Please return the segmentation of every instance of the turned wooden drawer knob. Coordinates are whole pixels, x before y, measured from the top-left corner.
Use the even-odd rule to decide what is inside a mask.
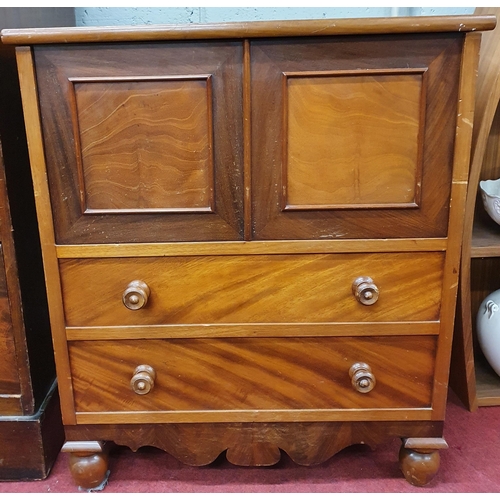
[[[368,277],[359,277],[352,283],[352,290],[354,295],[359,302],[364,305],[371,305],[378,301],[379,295],[379,289],[375,284],[372,278]]]
[[[128,284],[126,289],[124,292],[122,297],[123,303],[128,309],[133,310],[137,310],[145,307],[147,303],[150,294],[150,290],[147,284],[142,281],[138,280],[134,280]]]
[[[151,366],[147,365],[138,365],[134,371],[130,384],[131,387],[134,392],[139,395],[143,395],[149,393],[153,389],[156,375],[155,370]]]
[[[370,366],[365,363],[360,362],[352,365],[349,371],[349,375],[351,379],[352,386],[360,393],[367,393],[371,391],[376,385],[376,381],[375,377],[371,371]]]

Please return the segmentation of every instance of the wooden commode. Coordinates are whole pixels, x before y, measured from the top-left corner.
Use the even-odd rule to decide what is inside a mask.
[[[239,465],[270,465],[279,461],[281,449],[300,465],[320,464],[346,446],[362,442],[373,445],[396,436],[403,439],[399,463],[411,484],[425,485],[439,469],[439,449],[447,447],[443,432],[473,115],[475,74],[481,31],[495,27],[493,16],[266,22],[207,25],[18,30],[3,30],[2,41],[16,48],[35,189],[63,417],[73,477],[82,488],[98,488],[107,475],[106,441],[135,448],[155,445],[190,465],[207,465],[225,451],[229,462]]]

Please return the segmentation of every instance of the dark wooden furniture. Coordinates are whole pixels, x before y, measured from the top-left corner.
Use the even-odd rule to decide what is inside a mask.
[[[476,96],[476,107],[469,189],[468,189],[464,230],[463,250],[461,262],[462,272],[460,280],[458,310],[450,382],[454,390],[470,410],[475,410],[479,406],[500,405],[500,379],[487,362],[477,342],[476,333],[476,317],[480,304],[487,295],[500,288],[500,227],[490,219],[484,209],[478,190],[479,180],[494,179],[500,177],[499,159],[500,129],[500,112],[498,108],[500,97],[500,29],[496,29],[484,34],[478,71],[478,82]],[[499,15],[500,9],[495,7],[477,8],[476,13]]]
[[[0,314],[0,480],[28,480],[41,479],[47,476],[64,442],[64,435],[55,380],[55,371],[41,253],[36,216],[15,54],[13,47],[0,45]],[[73,9],[39,8],[0,8],[0,28],[66,25],[74,22]]]
[[[5,30],[2,41],[16,45],[40,228],[65,431],[73,476],[80,487],[97,488],[107,476],[106,441],[132,447],[155,445],[191,465],[210,464],[222,451],[234,465],[269,465],[278,462],[282,449],[301,465],[318,464],[353,442],[375,444],[395,435],[403,439],[400,461],[405,477],[413,484],[426,484],[438,470],[445,410],[469,159],[475,76],[481,30],[494,28],[495,17],[345,20],[74,30]]]

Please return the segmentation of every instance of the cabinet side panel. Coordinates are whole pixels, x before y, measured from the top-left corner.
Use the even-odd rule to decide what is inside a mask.
[[[0,245],[0,356],[2,360],[0,364],[0,410],[2,414],[5,414],[2,410],[4,406],[11,406],[11,402],[4,400],[15,394],[19,398],[20,389],[19,376],[14,339],[13,340],[12,323],[4,263],[3,250]],[[19,400],[17,400],[17,406],[19,406]]]
[[[35,191],[35,198],[47,292],[48,303],[54,350],[56,355],[56,363],[59,393],[61,397],[61,408],[64,424],[75,424],[75,419],[69,363],[64,327],[64,315],[60,285],[50,199],[46,170],[39,111],[37,89],[31,49],[27,47],[17,47],[16,53],[28,144],[30,163]]]

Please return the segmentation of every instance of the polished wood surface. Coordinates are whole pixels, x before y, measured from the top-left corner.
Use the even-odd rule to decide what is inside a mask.
[[[420,201],[421,169],[421,133],[423,129],[425,102],[422,95],[422,69],[415,73],[402,70],[391,74],[363,71],[357,72],[285,74],[284,109],[286,120],[284,126],[285,144],[283,172],[285,189],[283,205],[286,210],[366,207],[417,207]]]
[[[46,168],[38,103],[37,87],[31,49],[27,47],[19,47],[16,51],[20,88],[22,98],[31,171],[35,193],[35,201],[37,213],[49,311],[50,311],[50,324],[54,351],[56,355],[56,369],[59,393],[61,397],[61,411],[64,424],[75,423],[73,397],[71,383],[67,376],[70,370],[64,331],[64,313],[59,282],[59,271],[55,249],[55,240],[49,190],[46,173]]]
[[[349,37],[310,39],[305,44],[301,39],[259,40],[251,41],[252,87],[252,189],[255,239],[317,239],[442,237],[447,234],[458,94],[458,88],[463,35],[439,35],[363,37],[355,41]],[[313,126],[307,106],[300,107],[300,96],[307,91],[307,103],[316,110],[321,106],[321,117]],[[351,83],[340,94],[348,100],[352,113],[339,107],[340,98],[331,98],[343,86],[337,82],[344,78]],[[397,128],[407,132],[406,141],[399,141],[393,157],[394,127],[387,123],[398,119]],[[287,193],[287,182],[293,199],[302,210],[284,210],[283,193]],[[384,73],[396,73],[390,86],[393,95],[389,98],[381,80]],[[391,106],[405,88],[410,104]],[[426,77],[410,83],[401,79],[403,74],[415,76],[423,72]],[[410,198],[405,198],[395,185],[402,180],[406,190],[410,188]],[[292,81],[300,81],[305,88],[298,91]],[[285,86],[283,73],[294,75]],[[377,186],[378,195],[368,191],[370,185]],[[372,109],[367,103],[374,99],[379,107]],[[360,204],[360,195],[367,196],[367,204]],[[318,148],[317,141],[333,135]],[[337,199],[342,210],[332,209]],[[360,98],[360,88],[369,94]],[[305,176],[302,172],[307,164],[310,169]],[[300,159],[289,158],[291,152]],[[285,108],[287,100],[292,112]],[[426,123],[421,135],[418,130]],[[343,76],[324,76],[335,73]],[[352,180],[354,188],[347,187]],[[374,80],[368,80],[367,72]]]
[[[439,319],[443,261],[444,255],[440,253],[368,254],[324,254],[261,256],[232,256],[189,258],[175,257],[171,258],[60,260],[60,268],[66,323],[70,326],[143,325],[199,323],[294,323],[366,321],[434,321]],[[122,304],[122,294],[130,281],[138,279],[146,283],[151,291],[148,304],[140,310],[129,310]],[[357,277],[370,275],[380,290],[380,299],[371,306],[362,305],[356,300],[351,286]]]
[[[212,140],[212,96],[210,75],[193,78],[160,78],[143,81],[139,78],[89,81],[73,79],[76,109],[73,119],[78,125],[80,153],[77,158],[83,172],[82,179],[83,194],[82,207],[84,213],[104,213],[115,210],[121,213],[156,211],[212,211],[214,188],[213,183]]]
[[[498,136],[500,129],[500,116],[497,109],[500,96],[500,30],[496,29],[483,34],[478,72],[478,81],[476,93],[475,116],[469,184],[466,207],[462,247],[461,270],[457,324],[455,334],[451,375],[451,385],[467,407],[473,411],[482,403],[478,395],[482,390],[478,385],[484,378],[480,372],[476,375],[474,351],[478,349],[475,339],[475,320],[477,308],[483,299],[498,287],[491,283],[491,279],[498,271],[498,262],[488,258],[500,255],[500,242],[498,227],[485,213],[478,192],[478,184],[481,179],[494,179],[500,176],[498,168]],[[493,7],[476,8],[479,15],[489,14],[500,15],[500,9]],[[487,383],[485,388],[491,396],[491,385]],[[484,279],[484,284],[477,283],[480,276]],[[500,398],[500,378],[497,389]],[[481,372],[482,363],[476,365]],[[489,396],[484,402],[490,401]]]
[[[2,35],[2,42],[8,44],[36,44],[139,41],[154,40],[174,40],[226,38],[287,37],[303,36],[356,35],[396,33],[457,32],[479,31],[494,29],[496,22],[496,17],[489,15],[481,16],[430,16],[394,18],[333,19],[290,21],[275,21],[205,24],[153,26],[144,26],[88,27],[72,29],[47,29],[3,30]]]
[[[409,483],[415,486],[424,486],[427,484],[434,478],[438,471],[440,464],[440,456],[438,451],[433,451],[425,453],[410,449],[406,449],[403,445],[400,449],[399,459],[402,472]]]
[[[238,420],[237,409],[317,409],[342,408],[351,410],[377,408],[417,408],[430,407],[436,338],[415,336],[386,338],[258,339],[203,339],[102,342],[73,342],[69,345],[77,412],[88,412],[230,410]],[[369,364],[377,379],[376,387],[369,393],[361,393],[351,386],[350,367],[359,360]],[[138,362],[144,362],[154,368],[156,375],[154,386],[148,394],[138,395],[130,388],[130,381]],[[303,352],[309,353],[304,360]]]
[[[232,242],[214,242],[131,244],[109,245],[102,244],[90,245],[56,245],[56,251],[58,258],[63,258],[142,257],[224,255],[254,255],[326,253],[363,253],[368,245],[372,252],[425,252],[444,251],[447,247],[447,238],[419,239],[402,239],[330,240],[291,240]]]
[[[102,490],[106,484],[109,474],[109,447],[105,443],[96,441],[90,442],[79,441],[77,442],[66,442],[61,451],[70,453],[69,462],[69,466],[70,472],[74,480],[81,488],[90,492]]]
[[[90,425],[66,428],[68,440],[85,439],[91,440],[95,435],[99,439],[110,440],[135,450],[144,445],[149,445],[165,450],[182,462],[189,465],[206,465],[212,462],[227,449],[232,462],[238,465],[273,465],[267,461],[263,463],[253,461],[256,446],[261,449],[261,457],[268,450],[267,456],[271,455],[278,459],[275,448],[282,450],[300,465],[313,465],[322,463],[347,446],[358,443],[364,443],[374,448],[389,438],[408,435],[416,436],[442,436],[442,422],[418,422],[400,421],[396,422],[312,422],[212,424],[158,424],[152,433],[146,426],[122,425]],[[236,449],[238,453],[229,451]]]
[[[362,322],[307,323],[284,323],[234,324],[229,323],[217,324],[150,325],[135,325],[99,327],[66,327],[66,335],[68,340],[115,340],[138,339],[192,338],[208,338],[271,337],[275,338],[286,337],[324,337],[361,336],[365,337],[374,336],[423,335],[438,335],[440,330],[440,321],[384,322],[378,322],[364,321]]]
[[[287,37],[286,25],[268,38],[262,34],[274,24],[254,25],[245,33],[220,25],[202,40],[195,40],[207,27],[184,32],[188,39],[173,41],[181,30],[162,27],[99,31],[66,31],[68,43],[52,44],[62,32],[45,33],[18,50],[32,144],[33,168],[46,235],[49,289],[54,310],[55,338],[68,441],[112,440],[136,448],[151,443],[195,464],[209,463],[225,449],[232,463],[248,465],[272,464],[304,437],[277,439],[276,435],[313,424],[326,435],[334,429],[340,437],[317,448],[315,436],[308,434],[302,463],[317,463],[345,446],[374,433],[373,442],[393,434],[405,439],[441,439],[445,407],[472,128],[475,73],[480,36],[464,23],[455,30],[451,19],[440,19],[415,32],[405,20],[360,23],[367,29],[357,37],[352,20],[303,37]],[[416,468],[437,452],[414,446]],[[103,43],[116,35],[144,43]],[[432,474],[416,473],[419,483],[426,483],[438,469],[434,459]],[[296,23],[296,34],[320,24]],[[110,96],[102,110],[92,102]],[[12,42],[22,32],[4,34]],[[492,19],[475,20],[493,28]],[[149,140],[152,154],[142,154]],[[157,177],[154,166],[166,164]],[[173,95],[190,96],[174,102]]]
[[[83,46],[35,47],[34,52],[51,201],[53,209],[56,242],[64,244],[224,240],[243,240],[242,70],[243,44],[231,40],[193,43]],[[106,103],[92,103],[105,91]]]
[[[459,101],[457,105],[457,116],[454,147],[453,174],[450,207],[448,237],[449,245],[446,254],[443,281],[443,294],[441,308],[441,324],[440,341],[436,358],[436,371],[434,381],[434,393],[437,401],[436,412],[444,418],[448,391],[447,386],[449,379],[450,356],[452,347],[460,261],[461,254],[467,189],[467,182],[470,159],[472,128],[474,113],[475,77],[478,65],[480,42],[480,33],[471,33],[466,36],[464,44],[459,83]]]

